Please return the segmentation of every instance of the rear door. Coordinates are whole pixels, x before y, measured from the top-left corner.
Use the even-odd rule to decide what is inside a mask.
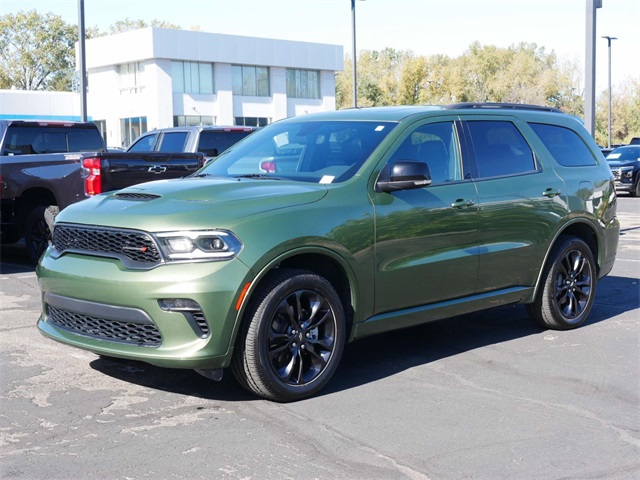
[[[562,196],[565,184],[550,167],[543,168],[522,131],[527,129],[516,118],[509,116],[462,116],[465,140],[468,145],[472,163],[471,173],[478,191],[480,221],[479,230],[479,268],[477,294],[514,287],[534,285],[550,241],[553,236],[559,220],[566,215],[567,206]]]

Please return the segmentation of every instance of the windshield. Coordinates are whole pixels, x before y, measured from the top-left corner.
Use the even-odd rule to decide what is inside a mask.
[[[298,181],[320,183],[335,183],[345,181],[353,176],[396,124],[391,122],[351,121],[306,121],[294,122],[288,121],[270,125],[256,132],[206,166],[199,174],[219,176],[267,178],[283,178]]]

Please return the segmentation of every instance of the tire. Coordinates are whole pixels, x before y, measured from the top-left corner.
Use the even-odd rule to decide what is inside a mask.
[[[588,245],[579,238],[570,236],[561,237],[554,247],[543,272],[542,283],[534,302],[527,306],[530,315],[544,328],[559,330],[566,330],[576,328],[583,324],[589,315],[592,308],[596,292],[597,272],[593,255]]]
[[[288,269],[278,269],[265,278],[263,284],[256,293],[245,314],[231,364],[232,372],[242,386],[253,394],[278,402],[296,401],[313,395],[326,385],[333,375],[338,365],[344,349],[346,330],[344,308],[334,288],[325,278],[308,271]]]
[[[39,206],[32,211],[27,218],[25,229],[25,243],[27,254],[32,264],[36,265],[39,259],[46,249],[51,239],[51,231],[49,227],[49,221],[52,224],[53,219],[58,211],[58,206]]]
[[[631,197],[639,197],[640,195],[640,172],[639,172],[636,179],[635,186],[629,193]]]

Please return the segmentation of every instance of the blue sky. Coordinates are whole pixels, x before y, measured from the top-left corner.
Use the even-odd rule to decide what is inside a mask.
[[[427,55],[438,54],[457,56],[463,53],[473,41],[503,47],[522,42],[536,43],[548,52],[553,50],[561,58],[579,62],[580,74],[584,76],[586,0],[357,0],[356,4],[357,22],[357,49],[381,49],[388,47]],[[86,25],[107,30],[109,25],[123,19],[166,20],[184,28],[199,27],[201,31],[336,44],[344,46],[345,53],[351,53],[351,15],[350,0],[84,0]],[[603,0],[603,8],[598,9],[597,50],[597,91],[607,88],[607,41],[599,37],[605,35],[618,37],[612,48],[612,82],[614,86],[629,77],[640,78],[640,0]],[[0,0],[0,15],[34,9],[59,15],[68,23],[78,23],[78,0]]]

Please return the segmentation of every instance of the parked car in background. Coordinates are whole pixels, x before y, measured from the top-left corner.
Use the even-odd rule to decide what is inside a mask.
[[[227,366],[246,390],[274,401],[300,400],[319,391],[334,375],[347,341],[506,304],[525,304],[533,319],[544,328],[564,330],[578,327],[587,320],[595,298],[597,281],[613,269],[620,231],[612,173],[590,135],[576,119],[555,109],[525,105],[461,104],[444,107],[389,107],[342,110],[294,117],[263,127],[189,178],[147,183],[72,205],[57,215],[52,243],[36,268],[43,299],[38,329],[51,339],[103,355],[143,361],[158,366],[193,369],[217,381]]]
[[[151,180],[182,177],[192,173],[204,165],[204,157],[197,153],[160,153],[156,152],[130,153],[107,151],[99,131],[94,123],[8,120],[1,120],[0,128],[0,243],[13,243],[24,237],[28,256],[35,265],[50,239],[50,224],[58,211],[71,204],[97,194]]]
[[[131,152],[200,152],[209,160],[216,157],[236,143],[254,131],[257,127],[236,126],[232,127],[218,126],[187,126],[183,127],[172,127],[152,130],[143,134],[134,141],[126,151]]]
[[[632,196],[640,196],[640,145],[628,145],[615,148],[606,158],[609,165],[614,176],[616,191],[629,193]]]

